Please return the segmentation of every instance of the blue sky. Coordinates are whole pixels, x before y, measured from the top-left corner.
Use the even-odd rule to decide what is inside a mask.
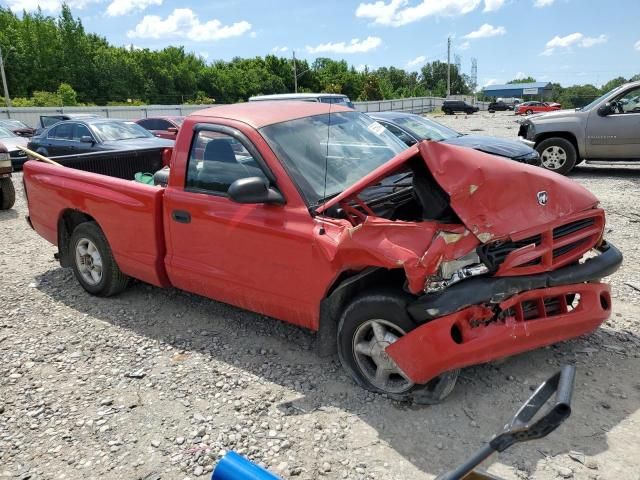
[[[453,53],[460,55],[463,72],[470,73],[472,57],[478,60],[478,82],[480,86],[530,75],[541,81],[557,81],[564,85],[591,83],[599,85],[616,76],[629,77],[640,72],[640,0],[436,0],[367,0],[363,1],[247,0],[225,0],[202,2],[187,0],[68,0],[73,12],[81,18],[87,30],[103,35],[115,45],[133,45],[137,47],[159,48],[169,45],[181,45],[209,60],[264,55],[271,53],[289,57],[294,49],[297,57],[312,60],[319,56],[345,59],[358,68],[388,66],[417,70],[425,61],[446,60],[446,38],[452,36]],[[57,14],[61,0],[0,0],[2,4],[17,12],[41,7],[45,13]]]

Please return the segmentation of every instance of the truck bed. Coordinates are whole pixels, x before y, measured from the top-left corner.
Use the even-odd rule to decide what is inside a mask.
[[[141,171],[152,173],[162,167],[162,149],[132,152],[111,152],[61,157],[54,159],[69,168],[64,168],[35,161],[28,161],[24,167],[24,180],[30,215],[30,221],[34,229],[52,244],[59,246],[59,234],[61,222],[73,213],[81,213],[96,221],[108,239],[116,261],[123,273],[155,285],[164,286],[168,284],[164,264],[165,251],[162,212],[164,189],[139,183],[133,180],[134,174]]]

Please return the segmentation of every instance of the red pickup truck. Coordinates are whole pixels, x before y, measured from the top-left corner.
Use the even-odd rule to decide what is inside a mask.
[[[23,168],[31,226],[58,249],[61,266],[73,268],[78,282],[91,294],[107,296],[123,291],[131,277],[161,287],[176,287],[317,331],[319,345],[324,353],[337,352],[344,367],[361,386],[396,398],[423,403],[439,402],[451,392],[460,369],[579,336],[597,328],[611,313],[610,287],[599,280],[617,270],[623,258],[618,250],[603,240],[604,213],[592,193],[558,174],[465,148],[425,141],[408,148],[370,117],[342,106],[301,102],[258,102],[210,108],[186,117],[171,155],[168,184],[155,186],[134,182],[118,168],[106,168],[101,174],[83,171],[82,161],[70,168],[29,161]],[[128,160],[127,171],[135,170],[135,158]]]

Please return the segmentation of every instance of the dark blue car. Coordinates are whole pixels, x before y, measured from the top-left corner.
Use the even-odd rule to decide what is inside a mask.
[[[162,147],[170,147],[174,146],[174,141],[156,137],[144,128],[132,121],[111,119],[98,117],[79,120],[67,120],[56,123],[30,139],[28,148],[46,156],[60,156],[112,150],[131,150]]]
[[[540,162],[539,154],[532,148],[521,141],[481,135],[465,135],[432,120],[415,114],[400,112],[381,112],[367,114],[384,126],[392,133],[409,146],[423,140],[440,141],[448,144],[472,148],[487,153],[512,159],[524,163],[539,166]]]

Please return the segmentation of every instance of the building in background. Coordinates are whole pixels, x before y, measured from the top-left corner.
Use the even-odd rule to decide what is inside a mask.
[[[484,87],[482,91],[486,96],[494,98],[522,98],[526,100],[546,100],[551,98],[552,87],[550,82],[534,82],[530,83],[520,83],[497,85],[492,85]]]

